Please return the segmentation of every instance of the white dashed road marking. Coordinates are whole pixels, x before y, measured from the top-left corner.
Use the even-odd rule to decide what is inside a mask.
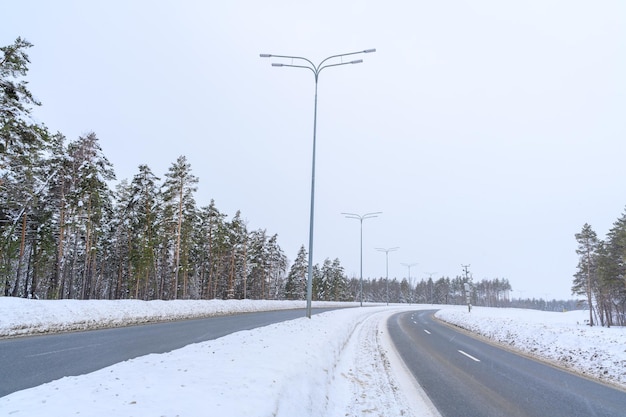
[[[472,356],[461,350],[458,350],[458,352],[467,357],[477,362],[480,362],[480,360]]]

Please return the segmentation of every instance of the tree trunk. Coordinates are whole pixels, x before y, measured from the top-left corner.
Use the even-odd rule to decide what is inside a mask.
[[[63,206],[60,211],[59,230],[59,234],[57,246],[56,256],[53,274],[48,288],[47,295],[47,299],[58,299],[59,297],[58,292],[62,265],[62,261],[64,242],[64,235],[65,227],[64,223],[65,215],[65,211]]]
[[[35,241],[33,244],[33,254],[34,258],[32,272],[31,291],[33,298],[36,298],[36,293],[39,282],[39,265],[41,254],[41,249],[35,250],[36,246],[37,246]]]
[[[18,260],[18,264],[15,281],[12,291],[11,295],[15,298],[18,294],[19,286],[19,281],[23,264],[24,253],[25,249],[26,230],[27,220],[27,216],[26,211],[24,211],[22,225],[21,239],[20,246],[20,251]]]
[[[90,281],[90,276],[89,272],[90,268],[92,253],[91,248],[92,244],[91,239],[92,239],[91,214],[91,195],[88,200],[86,227],[85,250],[85,257],[84,261],[83,270],[81,298],[84,299],[89,299],[90,289],[91,284]]]
[[[589,248],[587,251],[587,296],[590,314],[589,325],[592,326],[594,325],[593,319],[592,308],[592,290],[591,285],[592,287],[591,278],[591,270],[590,272],[591,264],[591,256]]]
[[[74,227],[74,237],[73,252],[71,268],[69,272],[68,293],[68,299],[72,299],[74,295],[74,282],[76,267],[77,252],[78,244],[78,233]]]
[[[180,250],[181,233],[182,225],[182,217],[183,195],[183,183],[181,178],[181,182],[179,192],[179,209],[177,229],[177,238],[175,252],[175,269],[174,292],[174,299],[177,299],[178,288],[179,272]]]
[[[33,268],[33,266],[35,255],[36,246],[34,242],[31,244],[31,249],[29,252],[29,254],[27,266],[26,273],[24,281],[24,297],[27,298],[35,294],[30,294],[28,290],[29,278],[31,275]],[[32,285],[31,287],[31,293],[32,293]]]

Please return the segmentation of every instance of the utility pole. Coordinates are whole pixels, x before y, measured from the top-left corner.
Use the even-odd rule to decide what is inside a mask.
[[[468,276],[469,272],[468,268],[472,265],[467,264],[469,265],[461,265],[463,268],[465,275],[464,289],[465,291],[466,296],[466,300],[468,307],[468,312],[471,312],[471,306],[470,293],[471,289]]]
[[[461,265],[463,269],[465,274],[466,282],[469,280],[468,276],[469,272],[468,268],[472,265],[467,264],[469,265]]]

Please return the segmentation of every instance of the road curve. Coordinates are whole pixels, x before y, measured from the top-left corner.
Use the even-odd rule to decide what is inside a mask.
[[[64,377],[85,374],[133,358],[152,353],[164,353],[194,343],[215,339],[238,331],[247,330],[305,316],[304,310],[281,310],[268,312],[248,313],[225,316],[99,330],[17,338],[0,340],[0,397]],[[313,315],[331,309],[312,309]]]
[[[434,309],[394,314],[388,321],[388,331],[400,356],[443,417],[619,417],[626,417],[626,393],[608,386],[530,359],[481,341],[441,323],[433,318]]]

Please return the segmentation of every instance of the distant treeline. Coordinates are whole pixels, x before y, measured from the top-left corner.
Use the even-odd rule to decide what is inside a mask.
[[[460,276],[452,279],[445,277],[434,280],[430,278],[421,280],[414,285],[410,285],[406,278],[399,280],[394,278],[389,280],[389,303],[413,303],[439,305],[465,305],[467,301],[464,286],[465,281],[470,283],[470,303],[474,306],[524,308],[551,311],[569,311],[586,307],[576,300],[550,300],[530,298],[525,299],[511,298],[512,288],[507,279],[484,279],[475,283]],[[363,285],[365,300],[375,302],[387,302],[387,286],[385,278],[373,280],[365,280]],[[357,288],[359,280],[354,278],[350,280],[350,287]]]

